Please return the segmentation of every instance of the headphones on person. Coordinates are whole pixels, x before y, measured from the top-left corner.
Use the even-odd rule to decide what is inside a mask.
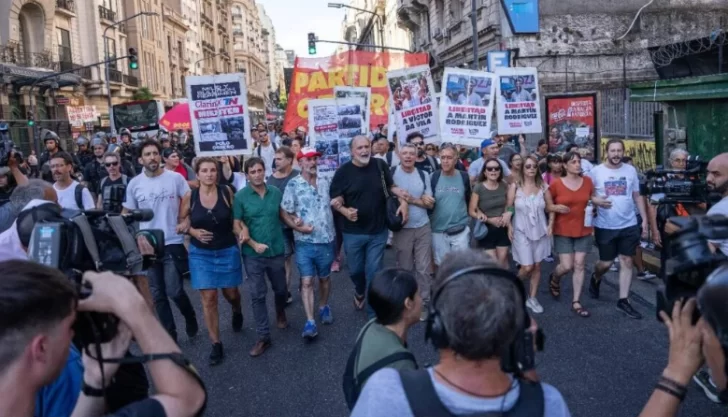
[[[541,329],[537,329],[535,336],[529,329],[531,318],[525,304],[527,297],[524,284],[516,275],[509,271],[501,268],[481,265],[464,268],[454,272],[443,280],[436,290],[428,307],[428,316],[426,324],[425,339],[430,341],[437,350],[449,347],[449,341],[446,330],[439,312],[436,306],[439,298],[445,288],[452,282],[465,275],[476,273],[505,279],[513,283],[521,297],[523,303],[524,317],[523,321],[519,326],[518,332],[512,344],[501,355],[501,367],[504,372],[519,375],[535,368],[535,352],[543,350],[545,335]],[[534,336],[536,348],[534,350]]]

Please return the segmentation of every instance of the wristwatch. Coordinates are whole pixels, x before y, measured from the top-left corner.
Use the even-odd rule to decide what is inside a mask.
[[[82,389],[83,394],[89,397],[104,397],[104,390],[93,387],[89,385],[84,381],[83,380]]]

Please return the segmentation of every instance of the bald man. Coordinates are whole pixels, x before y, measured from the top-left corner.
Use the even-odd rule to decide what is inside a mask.
[[[708,173],[707,178],[707,183],[709,191],[720,194],[722,198],[719,202],[712,206],[708,212],[708,215],[719,215],[728,216],[728,152],[717,155],[709,163],[707,169]],[[712,250],[719,250],[723,255],[728,255],[728,240],[712,241],[710,242]]]

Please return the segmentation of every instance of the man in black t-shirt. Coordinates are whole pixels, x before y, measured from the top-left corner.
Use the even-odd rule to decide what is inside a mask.
[[[99,191],[97,199],[97,208],[116,213],[121,213],[122,209],[122,204],[125,200],[126,196],[126,189],[129,179],[126,175],[121,174],[121,159],[119,155],[115,153],[108,153],[104,155],[103,163],[108,175],[101,180],[99,184]]]
[[[398,213],[402,214],[405,224],[407,215],[407,192],[395,186],[389,169],[386,162],[372,157],[371,143],[366,136],[356,136],[350,143],[352,160],[342,165],[335,173],[330,188],[333,208],[344,216],[343,229],[343,243],[346,253],[351,278],[355,286],[355,304],[358,309],[363,309],[365,302],[365,292],[374,275],[383,268],[383,253],[387,242],[388,232],[385,222],[386,210],[385,186],[390,194],[399,197],[401,202]],[[375,316],[370,307],[368,312],[371,319]]]

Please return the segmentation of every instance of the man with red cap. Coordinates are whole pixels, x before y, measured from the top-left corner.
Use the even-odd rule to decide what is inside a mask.
[[[330,186],[329,179],[317,177],[317,162],[321,154],[312,148],[306,147],[299,151],[297,156],[302,174],[291,179],[286,186],[280,208],[290,215],[296,217],[295,221],[299,226],[299,230],[294,230],[295,250],[295,258],[302,281],[301,296],[307,320],[305,324],[302,336],[308,340],[314,339],[318,333],[314,316],[314,288],[313,279],[318,276],[320,297],[318,305],[318,315],[322,324],[333,324],[333,318],[328,301],[331,288],[330,276],[335,254],[334,244],[336,236],[329,192]]]

